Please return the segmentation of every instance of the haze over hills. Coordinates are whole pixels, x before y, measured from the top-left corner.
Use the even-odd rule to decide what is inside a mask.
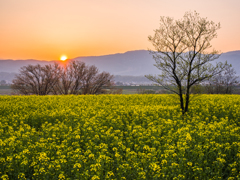
[[[8,59],[6,60],[0,60],[0,72],[17,73],[18,73],[21,67],[29,65],[29,64],[34,65],[41,64],[39,65],[55,64],[53,63],[58,61],[51,61],[35,60],[31,59],[25,60],[14,60]]]
[[[96,56],[80,57],[75,58],[72,60],[78,60],[84,62],[89,65],[94,65],[99,68],[100,71],[104,71],[109,72],[114,75],[129,76],[143,76],[147,74],[159,74],[159,70],[153,65],[155,62],[152,57],[147,50],[139,50],[135,51],[129,51],[125,53],[100,56]],[[34,65],[38,64],[42,65],[51,64],[58,61],[43,61],[35,60],[29,59],[31,60],[0,60],[0,72],[15,73],[19,72],[20,67],[30,64]],[[227,60],[233,66],[239,76],[240,74],[240,51],[230,51],[232,52],[223,53],[219,58],[213,62],[224,62]],[[1,81],[1,76],[0,79]]]
[[[131,51],[121,54],[117,54],[101,56],[91,57],[79,57],[74,59],[79,60],[91,65],[95,65],[101,70],[103,70],[111,73],[115,75],[125,75],[140,76],[148,74],[159,74],[159,70],[154,66],[155,62],[150,53],[146,50],[140,50],[136,51]],[[231,52],[224,53],[216,60],[212,62],[214,63],[219,62],[223,62],[228,61],[228,63],[232,64],[232,65],[239,75],[240,75],[240,69],[237,67],[240,67],[240,51],[233,51]]]
[[[125,53],[121,54],[117,54],[101,56],[89,57],[79,57],[74,59],[79,60],[85,62],[86,64],[95,65],[101,70],[109,72],[112,74],[117,75],[125,75],[138,76],[145,75],[151,73],[155,74],[159,73],[158,69],[152,65],[155,63],[155,62],[149,52],[145,50],[140,50],[136,51],[129,51]]]

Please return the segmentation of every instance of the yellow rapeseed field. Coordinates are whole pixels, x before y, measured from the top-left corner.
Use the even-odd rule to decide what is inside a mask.
[[[200,95],[192,100],[189,111],[183,119],[180,108],[174,95],[92,95],[80,96],[68,95],[66,96],[0,96],[0,179],[11,179],[89,179],[93,180],[102,179],[175,179],[230,179],[240,179],[240,95]]]

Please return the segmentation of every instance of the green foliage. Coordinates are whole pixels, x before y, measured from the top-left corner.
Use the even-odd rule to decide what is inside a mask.
[[[81,96],[68,95],[64,96],[0,96],[0,179],[7,179],[240,179],[240,95],[203,95],[195,100],[183,120],[180,107],[171,101],[174,95],[91,95]]]

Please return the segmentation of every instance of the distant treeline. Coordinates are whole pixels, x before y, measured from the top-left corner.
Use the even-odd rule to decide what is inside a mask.
[[[147,79],[146,77],[142,76],[129,76],[131,75],[125,76],[119,75],[115,75],[113,80],[116,82],[120,82],[129,83],[133,82],[140,83],[147,83],[151,84],[152,82]],[[12,81],[17,73],[1,72],[0,73],[0,81],[2,80],[6,80],[10,82]]]

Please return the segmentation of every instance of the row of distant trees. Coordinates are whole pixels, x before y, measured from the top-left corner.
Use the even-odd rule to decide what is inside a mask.
[[[236,75],[236,71],[234,69],[231,65],[232,64],[226,64],[225,68],[218,74],[212,77],[211,77],[202,83],[195,84],[190,90],[190,93],[193,94],[240,94],[240,87],[239,76]],[[157,91],[149,89],[146,90],[146,89],[141,88],[136,91],[140,94],[154,94],[165,93],[169,93],[170,92],[165,89],[163,89],[159,91]]]
[[[22,67],[19,74],[18,74],[13,81],[12,88],[19,93],[27,95],[34,94],[41,95],[56,94],[91,94],[116,93],[121,93],[119,89],[113,88],[113,82],[112,80],[113,76],[105,72],[99,73],[98,69],[94,66],[87,66],[85,63],[76,61],[71,61],[67,64],[63,65],[58,64],[41,66],[39,65],[30,65]],[[239,83],[237,75],[236,77],[236,72],[232,66],[227,64],[222,72],[206,80],[204,84],[196,84],[191,88],[190,93],[195,94],[226,94],[239,93],[236,87]],[[138,89],[138,93],[143,94],[168,93],[162,89],[160,93],[153,90]]]
[[[41,95],[45,95],[52,94],[56,95],[61,94],[99,94],[106,93],[106,88],[111,88],[113,76],[106,72],[102,72],[100,73],[97,67],[93,65],[88,67],[84,62],[76,61],[70,61],[67,63],[61,64],[47,65],[43,66],[39,65],[31,65],[25,66],[20,69],[20,73],[17,75],[13,81],[12,88],[14,90],[21,94],[28,95],[34,94]]]
[[[206,80],[204,84],[197,84],[191,89],[191,93],[198,94],[203,94],[201,93],[208,94],[240,94],[238,75],[237,77],[236,72],[234,69],[231,65],[227,64],[222,72]]]

